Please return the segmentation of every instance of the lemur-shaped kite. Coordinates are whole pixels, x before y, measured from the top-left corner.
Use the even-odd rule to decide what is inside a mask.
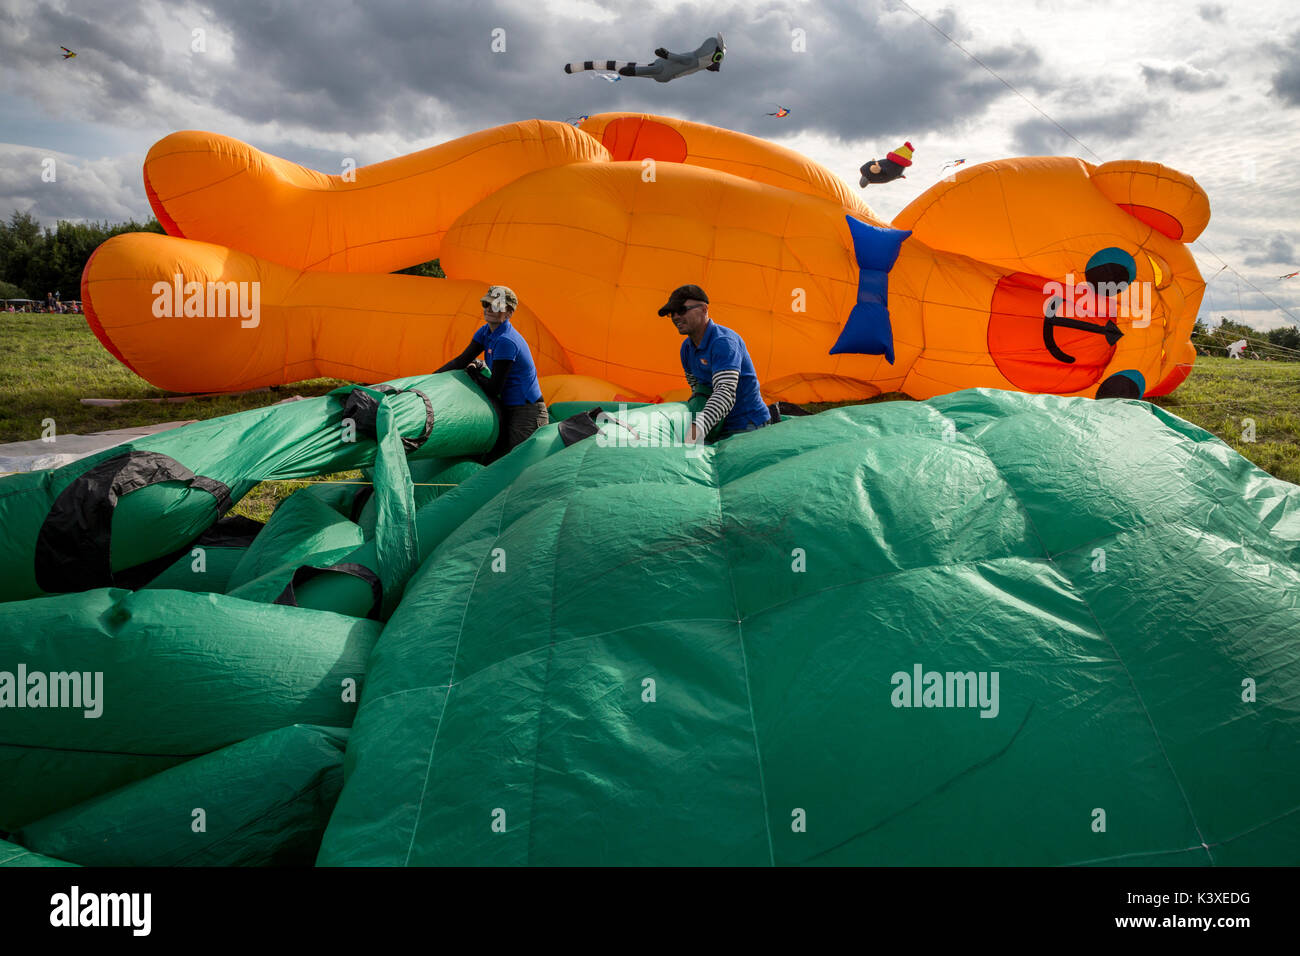
[[[616,71],[620,75],[626,77],[648,77],[662,83],[703,70],[718,72],[725,53],[725,45],[721,33],[703,42],[694,52],[682,54],[671,53],[665,48],[659,48],[654,52],[658,58],[652,64],[642,65],[632,62],[609,60],[599,60],[570,63],[565,65],[565,72],[569,74],[590,70]]]

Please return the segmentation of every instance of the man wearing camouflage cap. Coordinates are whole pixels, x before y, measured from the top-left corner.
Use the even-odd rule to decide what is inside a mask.
[[[462,353],[435,371],[438,372],[467,369],[502,410],[500,439],[490,458],[507,452],[528,438],[535,430],[549,421],[530,350],[524,338],[511,325],[510,318],[518,305],[517,295],[506,286],[491,286],[481,299],[485,325],[476,331],[470,343]],[[485,366],[491,371],[491,378],[484,378],[476,373]],[[484,354],[484,362],[475,361],[480,353]]]

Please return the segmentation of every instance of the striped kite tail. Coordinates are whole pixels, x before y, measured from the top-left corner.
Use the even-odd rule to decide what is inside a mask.
[[[566,75],[585,71],[604,71],[617,72],[626,67],[636,67],[634,62],[607,60],[584,61],[566,64],[564,68]]]

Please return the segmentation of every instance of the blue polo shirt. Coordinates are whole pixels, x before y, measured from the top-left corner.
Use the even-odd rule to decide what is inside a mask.
[[[735,332],[710,321],[698,347],[686,335],[681,346],[681,361],[684,370],[702,384],[712,387],[713,374],[717,371],[736,370],[740,372],[735,405],[722,423],[722,431],[733,431],[767,423],[770,419],[770,414],[762,398],[759,384],[752,361],[742,338]]]
[[[484,361],[490,369],[495,361],[513,361],[502,392],[502,403],[508,407],[539,402],[542,397],[535,366],[527,343],[507,319],[493,331],[486,323],[474,333],[473,341],[484,348]]]

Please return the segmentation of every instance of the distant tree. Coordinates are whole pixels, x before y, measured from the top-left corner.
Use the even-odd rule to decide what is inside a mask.
[[[439,259],[436,258],[424,263],[397,271],[395,274],[404,274],[438,278],[446,278],[445,274],[441,268]]]
[[[1271,330],[1266,336],[1270,344],[1277,346],[1283,349],[1294,350],[1296,354],[1290,360],[1300,360],[1300,329],[1295,326],[1284,326]]]
[[[81,275],[90,256],[100,244],[115,235],[131,232],[164,233],[156,218],[142,224],[133,220],[123,223],[94,222],[76,223],[59,220],[54,229],[42,228],[31,214],[15,211],[6,222],[0,222],[0,280],[20,286],[28,291],[28,297],[43,301],[47,292],[58,292],[63,300],[79,299]]]

